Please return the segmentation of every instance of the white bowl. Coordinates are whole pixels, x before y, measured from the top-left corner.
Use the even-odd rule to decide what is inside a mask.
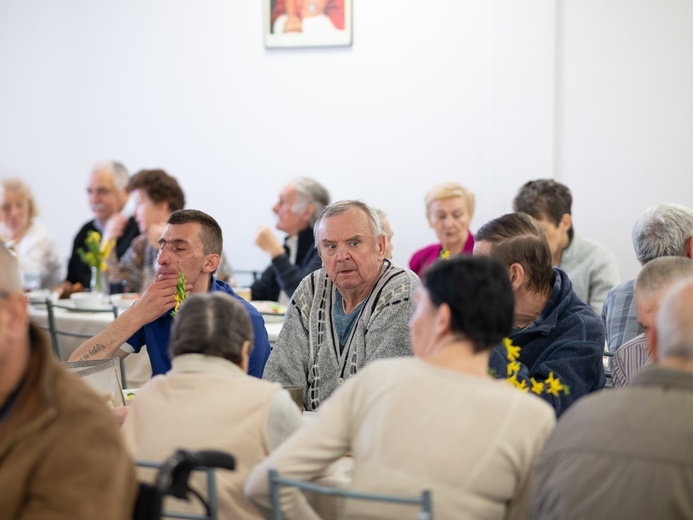
[[[111,303],[122,309],[128,308],[134,304],[141,295],[138,293],[122,293],[111,295]]]
[[[78,292],[70,295],[70,299],[77,308],[90,309],[103,307],[104,303],[104,299],[102,295],[97,293],[85,292]]]

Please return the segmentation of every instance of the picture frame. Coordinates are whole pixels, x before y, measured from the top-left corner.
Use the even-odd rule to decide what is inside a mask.
[[[265,0],[264,26],[265,36],[265,47],[270,48],[345,46],[352,46],[352,0]]]

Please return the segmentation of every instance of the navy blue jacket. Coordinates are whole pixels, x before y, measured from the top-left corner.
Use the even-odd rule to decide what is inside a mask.
[[[525,381],[528,388],[532,387],[531,377],[537,382],[544,382],[551,373],[570,389],[568,394],[562,392],[555,396],[545,391],[539,395],[553,406],[558,417],[571,404],[580,397],[604,387],[605,376],[602,362],[605,342],[605,331],[603,322],[597,314],[574,293],[571,282],[565,272],[555,268],[555,279],[552,293],[549,300],[539,316],[532,324],[523,329],[514,330],[509,337],[514,345],[521,347],[520,356],[521,369],[517,377],[520,382]],[[490,364],[492,371],[503,376],[507,373],[506,353],[504,347],[497,347],[492,354]]]
[[[271,264],[251,287],[251,300],[263,300],[278,301],[281,289],[285,291],[290,298],[304,277],[316,270],[321,268],[322,264],[321,258],[315,248],[313,230],[312,228],[307,228],[298,233],[298,247],[295,265],[291,263],[287,254],[282,254],[273,259]]]

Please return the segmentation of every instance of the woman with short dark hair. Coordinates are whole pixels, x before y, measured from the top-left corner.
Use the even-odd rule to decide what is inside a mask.
[[[514,389],[508,382],[490,377],[488,363],[491,350],[509,334],[513,321],[514,297],[506,269],[488,257],[460,257],[437,263],[427,270],[416,296],[416,309],[409,323],[413,356],[374,361],[349,380],[322,405],[316,417],[251,472],[245,490],[255,505],[266,512],[269,507],[267,471],[274,467],[284,477],[307,480],[319,476],[327,465],[351,451],[355,464],[352,489],[359,491],[412,496],[431,489],[435,519],[503,519],[523,516],[530,465],[556,421],[553,409],[542,400]],[[405,506],[346,500],[346,518],[408,518]],[[314,518],[301,494],[287,491],[281,499],[288,518]]]

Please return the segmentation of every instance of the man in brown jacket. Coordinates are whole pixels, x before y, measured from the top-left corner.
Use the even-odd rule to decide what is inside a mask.
[[[30,518],[34,520],[64,518],[74,520],[131,520],[137,489],[133,463],[126,452],[113,414],[86,385],[62,368],[54,358],[44,333],[28,322],[27,302],[21,287],[16,258],[0,243],[0,517],[9,519]]]

